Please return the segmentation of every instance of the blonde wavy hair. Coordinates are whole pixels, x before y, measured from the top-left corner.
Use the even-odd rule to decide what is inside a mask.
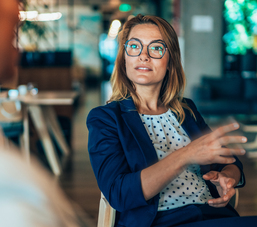
[[[125,64],[125,60],[124,45],[127,40],[130,33],[131,29],[137,25],[142,24],[153,24],[157,25],[159,29],[167,48],[170,58],[168,65],[168,69],[164,78],[160,92],[159,99],[167,109],[169,108],[176,113],[179,123],[182,124],[185,118],[185,113],[183,108],[187,109],[194,115],[192,111],[189,107],[183,100],[183,94],[185,87],[186,80],[184,72],[182,67],[181,60],[180,50],[177,36],[175,31],[171,25],[165,20],[159,17],[155,16],[144,16],[139,14],[126,22],[123,26],[123,28],[120,32],[118,37],[119,43],[119,49],[116,60],[114,70],[111,77],[112,91],[112,96],[108,102],[116,101],[120,101],[129,97],[132,97],[133,100],[137,109],[140,105],[140,100],[136,92],[134,84],[128,79],[126,72]]]

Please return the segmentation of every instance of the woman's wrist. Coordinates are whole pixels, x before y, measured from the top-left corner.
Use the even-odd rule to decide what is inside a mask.
[[[196,164],[197,164],[197,163],[192,156],[192,152],[193,154],[192,149],[193,149],[190,145],[190,144],[178,150],[182,156],[181,157],[181,158],[183,161],[182,165],[186,167],[189,165]]]

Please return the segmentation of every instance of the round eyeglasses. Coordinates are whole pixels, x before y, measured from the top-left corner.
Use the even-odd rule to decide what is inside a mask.
[[[164,43],[161,41],[153,41],[147,46],[147,50],[148,54],[151,58],[157,59],[161,59],[164,55],[167,49],[165,43]],[[140,55],[143,49],[143,46],[139,39],[130,39],[129,41],[128,39],[124,45],[124,46],[126,53],[128,56],[135,57]]]

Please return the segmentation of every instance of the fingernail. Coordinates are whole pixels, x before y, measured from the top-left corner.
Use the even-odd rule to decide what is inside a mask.
[[[238,129],[239,125],[238,123],[234,123],[233,125],[236,129],[237,127]]]
[[[241,150],[241,154],[245,154],[246,151],[245,150]]]
[[[246,136],[245,138],[244,136],[242,139],[242,142],[246,142],[247,140]]]
[[[208,201],[209,204],[213,204],[213,201]]]

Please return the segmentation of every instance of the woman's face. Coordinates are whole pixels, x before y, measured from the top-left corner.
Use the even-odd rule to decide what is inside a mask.
[[[161,59],[156,59],[152,58],[148,55],[147,48],[150,43],[155,40],[163,40],[160,32],[158,26],[151,24],[140,24],[132,28],[128,38],[128,40],[132,39],[132,38],[140,40],[143,46],[142,53],[138,56],[134,57],[128,56],[125,52],[125,62],[127,77],[133,82],[136,87],[141,86],[150,86],[154,88],[158,88],[160,89],[167,70],[169,59],[169,54],[167,50],[164,55]]]

